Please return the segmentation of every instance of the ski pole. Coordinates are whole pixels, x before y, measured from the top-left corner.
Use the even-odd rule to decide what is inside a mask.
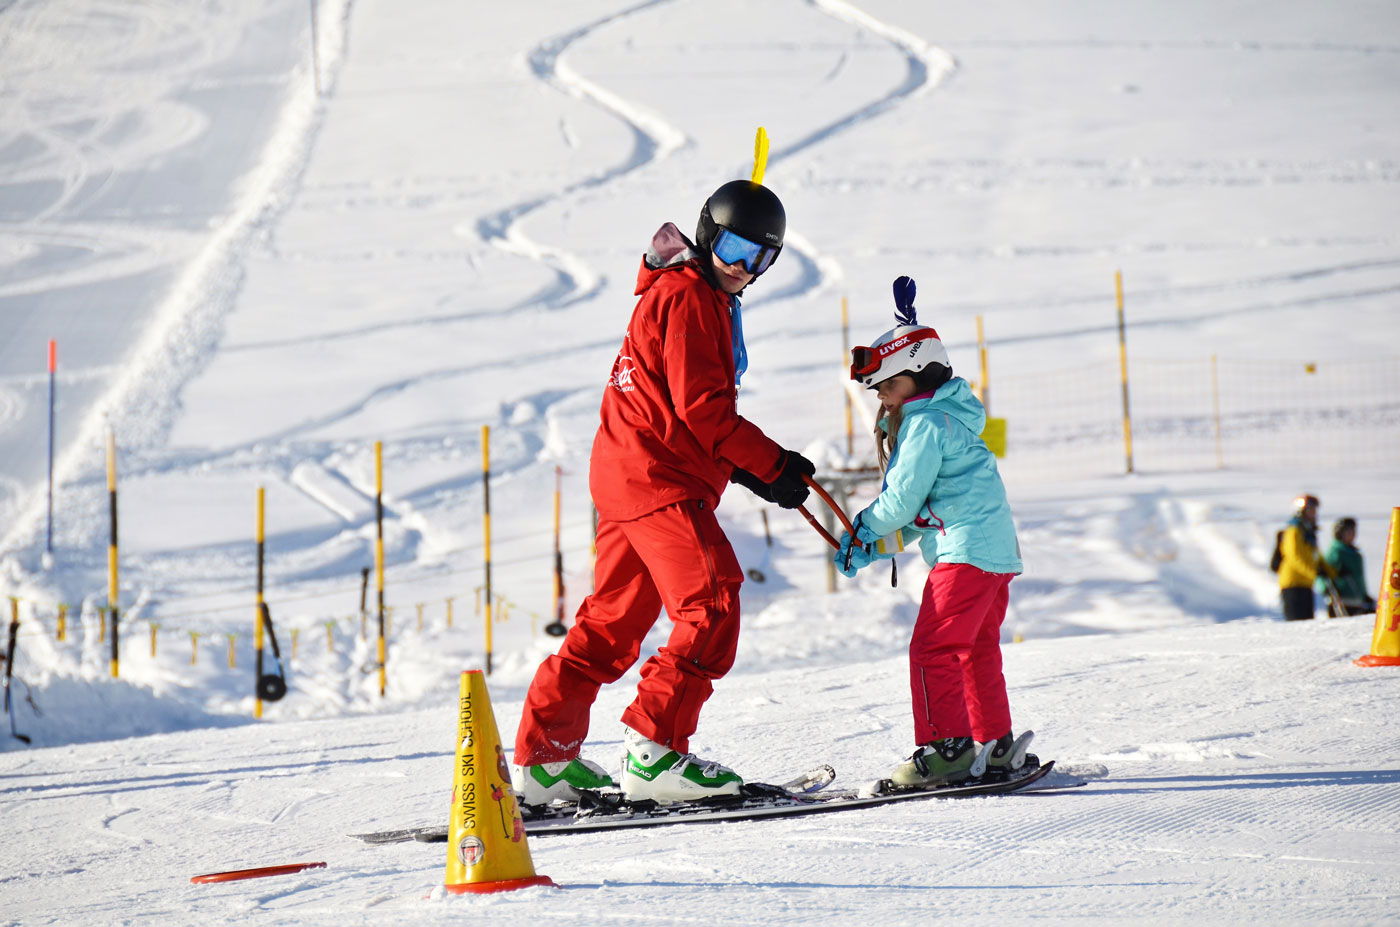
[[[8,633],[8,644],[6,652],[6,662],[3,682],[4,692],[4,708],[9,717],[12,736],[26,744],[31,743],[30,738],[17,732],[15,724],[13,702],[11,692],[11,685],[16,654],[17,634],[19,625],[18,610],[18,599],[11,597],[12,615]]]
[[[1324,578],[1328,592],[1325,597],[1330,599],[1329,612],[1329,617],[1345,617],[1349,615],[1347,608],[1344,604],[1342,597],[1334,581],[1331,577],[1324,574]]]
[[[557,637],[567,635],[567,628],[564,624],[564,600],[565,590],[560,530],[561,523],[562,467],[556,466],[556,485],[553,500],[553,532],[554,554],[553,601],[554,620],[545,626],[545,632],[551,636]]]
[[[763,525],[765,542],[765,552],[761,564],[755,567],[750,567],[746,572],[747,576],[757,582],[766,582],[766,576],[765,569],[769,567],[772,556],[773,542],[769,525],[767,510],[760,510]]]
[[[261,601],[256,604],[259,615],[259,623],[270,641],[276,668],[276,673],[264,673],[261,660],[263,652],[258,652],[258,662],[256,680],[256,690],[258,699],[262,701],[275,702],[284,697],[287,692],[286,672],[280,656],[280,649],[274,628],[268,605]]]

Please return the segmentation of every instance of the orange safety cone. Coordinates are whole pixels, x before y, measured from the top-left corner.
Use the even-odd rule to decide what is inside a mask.
[[[1365,667],[1386,666],[1400,666],[1400,507],[1393,508],[1390,531],[1386,547],[1382,584],[1378,598],[1377,614],[1372,639],[1371,652],[1356,659],[1354,664]]]
[[[535,874],[521,818],[482,671],[476,670],[461,672],[459,698],[458,727],[445,882],[444,888],[451,893],[486,893],[555,884],[549,877]]]

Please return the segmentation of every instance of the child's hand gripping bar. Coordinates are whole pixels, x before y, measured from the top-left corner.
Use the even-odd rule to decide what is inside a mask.
[[[806,484],[819,495],[824,502],[832,509],[852,539],[852,546],[864,549],[864,545],[856,538],[856,530],[844,512],[828,492],[811,477],[804,475],[803,479]],[[798,510],[820,535],[835,549],[840,550],[840,543],[818,521],[804,505],[799,505]]]

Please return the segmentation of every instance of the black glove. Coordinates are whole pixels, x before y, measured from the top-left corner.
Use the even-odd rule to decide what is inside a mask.
[[[815,473],[815,465],[809,460],[795,451],[785,450],[781,472],[767,487],[772,501],[786,509],[795,509],[804,503],[809,494],[809,489],[804,480],[804,476],[809,477]]]
[[[769,484],[765,483],[752,473],[741,468],[735,467],[731,475],[730,482],[743,486],[764,501],[770,503],[774,501]]]

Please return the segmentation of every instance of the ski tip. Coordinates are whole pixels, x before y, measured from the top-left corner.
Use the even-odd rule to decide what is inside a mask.
[[[446,830],[433,830],[429,831],[422,831],[414,834],[413,838],[416,842],[425,843],[446,843],[448,840],[448,834]]]

